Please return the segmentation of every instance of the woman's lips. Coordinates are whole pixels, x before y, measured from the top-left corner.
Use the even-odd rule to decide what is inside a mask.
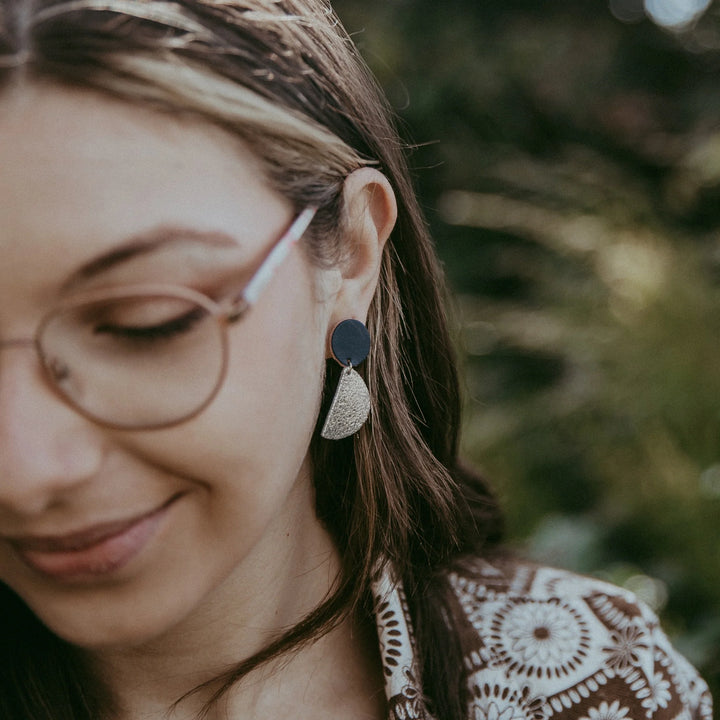
[[[169,508],[179,496],[175,496],[160,507],[146,514],[127,520],[97,525],[80,532],[56,537],[27,537],[14,539],[10,541],[15,550],[24,563],[39,573],[59,581],[70,582],[92,581],[117,571],[127,564],[146,546],[157,530]]]

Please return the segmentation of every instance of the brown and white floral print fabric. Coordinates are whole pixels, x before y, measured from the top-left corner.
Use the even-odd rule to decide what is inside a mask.
[[[453,620],[464,650],[467,680],[472,699],[467,716],[471,720],[712,720],[712,702],[706,685],[691,665],[675,651],[660,628],[656,616],[631,593],[607,583],[563,571],[505,559],[492,561],[478,560],[467,562],[463,571],[449,575],[455,598]],[[374,585],[377,624],[391,720],[428,720],[430,716],[424,706],[413,650],[413,638],[402,586],[391,581],[391,573],[385,570]]]

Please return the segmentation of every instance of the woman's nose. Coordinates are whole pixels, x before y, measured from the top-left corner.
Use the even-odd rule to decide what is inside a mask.
[[[44,379],[32,345],[27,343],[6,343],[0,347],[0,507],[19,513],[32,514],[39,512],[59,499],[77,485],[83,483],[96,474],[102,459],[101,433],[98,429],[63,403],[50,388]]]

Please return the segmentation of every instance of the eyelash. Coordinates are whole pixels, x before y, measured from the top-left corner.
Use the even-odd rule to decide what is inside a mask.
[[[196,307],[187,313],[171,320],[159,324],[148,326],[126,326],[109,323],[99,324],[93,328],[93,334],[106,334],[138,343],[158,341],[175,337],[187,333],[198,323],[208,316],[208,311],[201,307]]]

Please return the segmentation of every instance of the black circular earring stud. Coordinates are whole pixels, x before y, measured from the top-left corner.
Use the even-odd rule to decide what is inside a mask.
[[[333,330],[330,341],[333,357],[343,366],[351,365],[355,368],[366,359],[369,353],[371,344],[370,335],[366,327],[361,321],[354,319],[347,319],[339,323]]]

